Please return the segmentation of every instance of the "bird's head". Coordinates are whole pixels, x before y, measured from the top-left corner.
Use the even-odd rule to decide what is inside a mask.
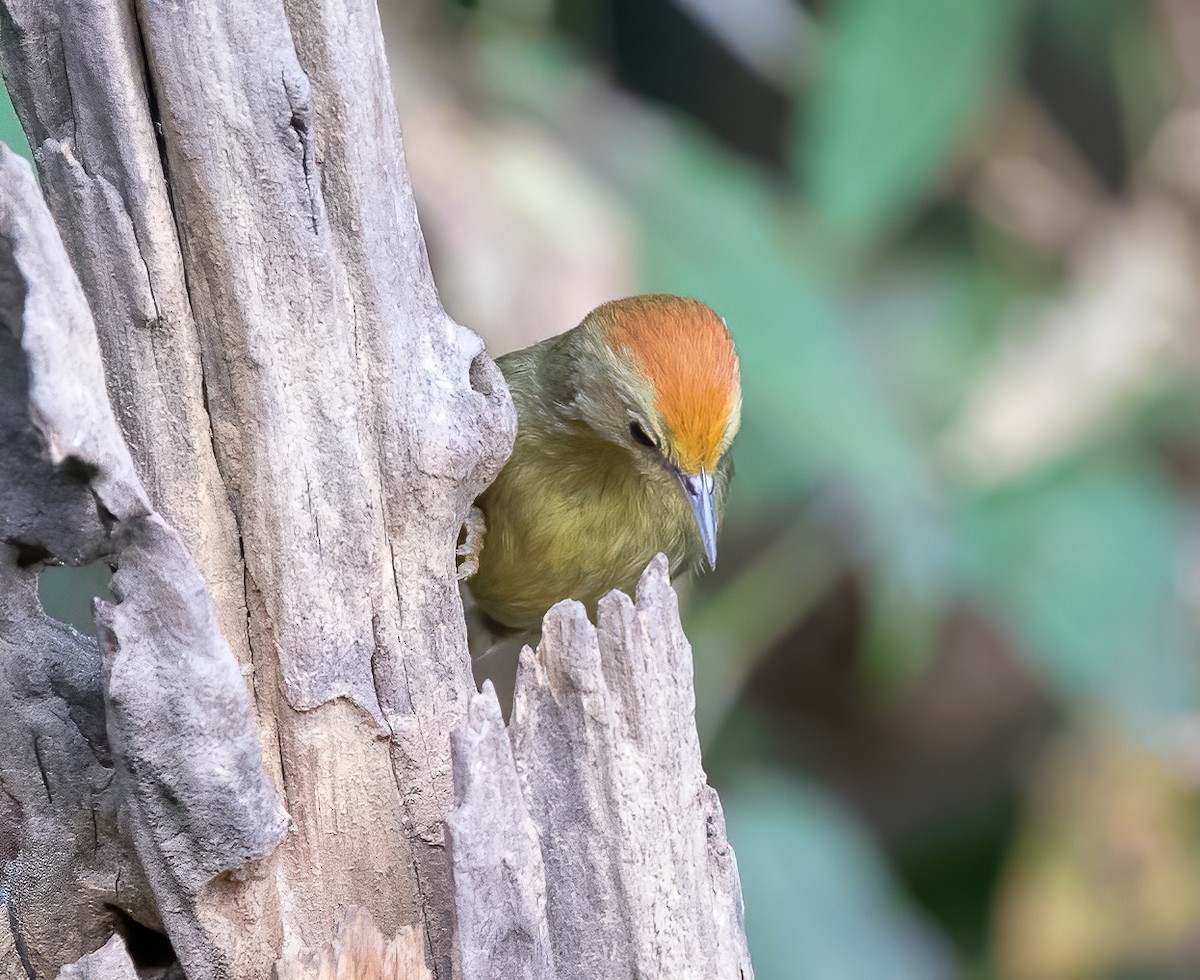
[[[602,437],[629,452],[639,468],[651,478],[675,482],[690,504],[708,565],[715,568],[718,513],[715,495],[718,470],[740,425],[741,395],[738,357],[724,320],[702,301],[670,295],[645,295],[613,301],[596,308],[574,332],[592,355],[575,359],[572,413]]]

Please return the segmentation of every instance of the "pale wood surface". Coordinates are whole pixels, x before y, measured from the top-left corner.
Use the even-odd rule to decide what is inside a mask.
[[[503,976],[599,980],[639,977],[682,978],[750,978],[752,973],[744,932],[741,889],[718,798],[705,781],[695,723],[691,649],[680,626],[677,597],[669,582],[666,559],[660,554],[641,577],[636,603],[617,591],[601,599],[597,627],[590,624],[580,603],[564,602],[549,610],[539,648],[522,654],[508,744],[491,691],[478,696],[455,752],[457,804],[451,818],[460,928],[472,940],[463,944],[464,973],[471,980]],[[548,963],[538,910],[544,908],[552,967]],[[504,958],[518,948],[525,951],[519,972]]]
[[[508,390],[476,337],[446,316],[437,299],[412,198],[374,5],[366,0],[211,0],[1,0],[0,65],[34,152],[42,188],[10,153],[0,157],[0,854],[0,888],[12,935],[0,935],[0,976],[50,976],[106,943],[123,915],[169,935],[189,978],[261,978],[367,943],[404,975],[420,975],[415,948],[435,976],[748,976],[737,881],[714,794],[704,784],[692,717],[690,657],[663,569],[651,570],[638,601],[605,600],[598,635],[570,606],[553,611],[539,655],[523,664],[511,734],[487,695],[474,695],[454,566],[454,540],[471,503],[506,458],[515,426]],[[48,618],[37,600],[37,574],[47,561],[84,562],[112,561],[117,603],[97,607],[98,642]],[[380,940],[346,931],[348,909]],[[453,871],[446,852],[447,813],[455,842]]]
[[[181,955],[209,965],[195,975],[216,975],[227,959],[205,928],[203,891],[216,877],[269,854],[285,834],[286,816],[264,773],[245,680],[219,629],[204,582],[178,535],[151,509],[108,403],[91,314],[27,163],[0,148],[0,358],[5,376],[0,391],[0,526],[0,668],[1,783],[11,811],[6,830],[16,838],[16,857],[6,864],[4,888],[24,970],[46,976],[109,938],[115,908],[169,933]],[[48,555],[75,561],[109,560],[120,565],[112,586],[120,604],[97,604],[99,642],[81,636],[43,613],[37,595],[37,572]]]
[[[115,935],[94,952],[85,955],[75,962],[64,967],[57,975],[57,980],[137,980],[138,974],[123,942],[120,937]]]

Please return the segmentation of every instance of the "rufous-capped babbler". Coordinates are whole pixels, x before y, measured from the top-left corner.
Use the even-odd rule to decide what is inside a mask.
[[[582,601],[594,617],[597,600],[613,588],[631,593],[645,567],[658,551],[667,555],[673,576],[715,566],[718,531],[732,470],[729,448],[740,425],[741,397],[738,359],[725,321],[701,301],[669,295],[645,295],[602,304],[570,331],[497,359],[513,395],[518,424],[513,453],[493,484],[478,498],[461,552],[460,570],[479,609],[503,629],[536,632],[548,607],[567,597]]]

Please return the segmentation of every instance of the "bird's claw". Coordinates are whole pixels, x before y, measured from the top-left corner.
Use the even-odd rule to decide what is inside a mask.
[[[472,506],[460,532],[460,542],[456,550],[457,562],[457,577],[460,581],[468,579],[478,571],[480,554],[483,546],[486,527],[483,513],[478,506]]]

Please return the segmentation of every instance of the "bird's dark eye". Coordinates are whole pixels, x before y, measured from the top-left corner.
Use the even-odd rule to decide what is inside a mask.
[[[631,438],[636,442],[644,446],[651,448],[656,448],[656,443],[647,433],[640,423],[636,421],[631,421],[629,428]]]

